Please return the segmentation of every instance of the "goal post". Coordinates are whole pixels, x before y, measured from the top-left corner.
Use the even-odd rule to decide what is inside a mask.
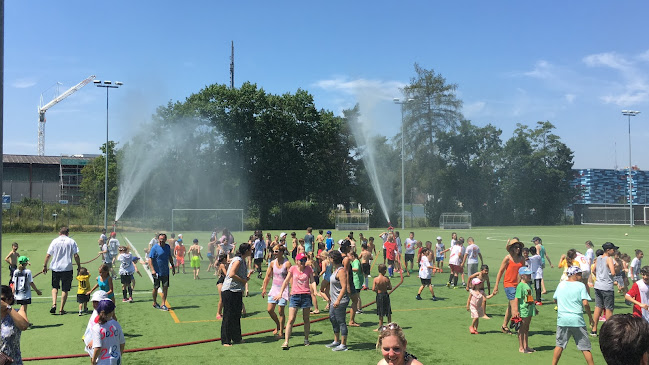
[[[649,225],[649,206],[645,206],[643,207],[644,219],[644,223],[645,225]]]
[[[232,230],[244,230],[244,209],[171,209],[171,231],[179,230],[190,231],[211,231],[216,227],[226,227]]]
[[[471,229],[472,225],[472,220],[471,213],[465,212],[460,213],[441,213],[439,220],[439,228],[444,229]]]
[[[337,230],[369,230],[369,212],[361,212],[359,213],[336,213],[335,218],[335,226]]]
[[[608,205],[606,206],[584,206],[581,217],[581,224],[590,225],[630,225],[630,213],[628,205]],[[645,215],[645,221],[647,219]]]

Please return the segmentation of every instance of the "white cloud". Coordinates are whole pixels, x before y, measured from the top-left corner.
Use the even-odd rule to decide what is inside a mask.
[[[608,104],[615,104],[622,107],[628,107],[649,101],[649,82],[646,76],[646,71],[638,60],[642,61],[649,58],[649,50],[629,60],[622,55],[612,52],[589,55],[583,58],[585,64],[592,67],[606,67],[619,71],[623,84],[614,87],[608,94],[600,97],[601,100]]]
[[[32,78],[25,78],[21,79],[18,79],[12,82],[11,85],[12,87],[21,89],[25,88],[29,88],[35,85],[36,85],[36,81]]]
[[[321,80],[314,83],[313,86],[329,91],[339,91],[351,95],[356,95],[368,92],[376,93],[375,96],[381,99],[390,100],[401,95],[400,89],[406,86],[406,84],[399,81],[367,80],[368,79],[355,79],[351,80],[345,77],[339,77],[333,79]]]
[[[567,102],[572,104],[574,101],[576,97],[576,95],[574,94],[567,94],[563,96]]]
[[[523,75],[530,77],[542,79],[548,79],[556,77],[554,73],[553,67],[550,63],[544,60],[541,60],[536,63],[534,68],[532,71],[524,72]]]
[[[465,103],[463,107],[463,114],[468,118],[472,118],[476,116],[481,114],[481,112],[485,110],[486,102],[482,101],[477,101],[475,102],[469,103]]]

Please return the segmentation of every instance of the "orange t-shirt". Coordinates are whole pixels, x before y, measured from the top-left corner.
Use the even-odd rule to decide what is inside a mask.
[[[184,257],[184,256],[186,252],[186,248],[184,245],[180,245],[175,247],[175,253],[176,257]]]
[[[504,288],[511,287],[516,287],[519,281],[518,278],[518,272],[520,268],[524,265],[524,260],[521,260],[521,262],[517,263],[509,256],[510,261],[505,272],[504,279]]]

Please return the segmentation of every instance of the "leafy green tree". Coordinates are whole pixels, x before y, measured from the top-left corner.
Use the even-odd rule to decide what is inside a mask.
[[[117,183],[118,175],[117,153],[116,148],[117,143],[113,141],[108,141],[108,151],[106,151],[106,142],[100,148],[103,154],[94,159],[83,168],[81,172],[83,177],[79,187],[83,193],[82,204],[88,209],[92,216],[102,217],[103,222],[105,181],[105,172],[106,152],[108,155],[108,220],[110,222],[114,218],[117,203],[118,191]]]

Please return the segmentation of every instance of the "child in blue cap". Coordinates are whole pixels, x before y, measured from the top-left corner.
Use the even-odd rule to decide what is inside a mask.
[[[528,267],[524,266],[518,270],[520,281],[516,288],[514,303],[512,307],[512,323],[520,327],[518,330],[519,348],[519,352],[526,353],[531,353],[535,351],[534,349],[529,347],[528,342],[529,329],[532,317],[536,314],[535,302],[530,285],[532,272]]]

